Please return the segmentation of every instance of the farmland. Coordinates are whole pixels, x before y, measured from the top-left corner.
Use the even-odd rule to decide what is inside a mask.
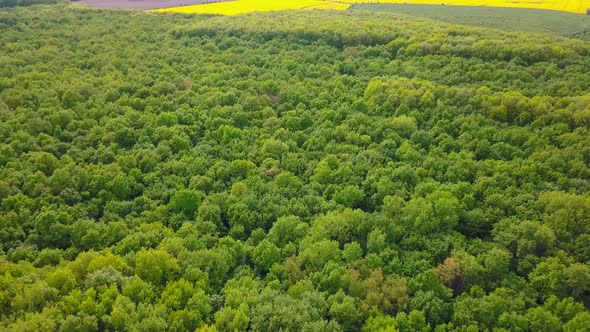
[[[413,4],[455,5],[468,6],[481,6],[498,7],[521,8],[528,8],[554,10],[578,13],[585,13],[588,8],[590,8],[590,1],[586,0],[372,0],[366,2],[375,3],[390,3]],[[344,2],[353,3],[363,2],[365,1],[344,0]]]
[[[260,12],[282,10],[320,9],[344,10],[349,8],[349,4],[344,2],[315,0],[300,0],[274,1],[266,0],[262,1],[256,0],[239,0],[235,1],[178,7],[174,8],[169,8],[158,10],[162,12],[171,12],[190,13],[209,14],[234,15],[257,11]]]
[[[260,11],[269,11],[293,9],[326,9],[343,10],[349,8],[350,4],[355,4],[364,1],[346,0],[243,0],[237,0],[220,3],[201,4],[161,9],[160,11],[172,12],[235,15],[249,12]],[[562,11],[576,13],[585,13],[590,7],[590,1],[584,0],[525,0],[521,1],[509,0],[453,0],[449,1],[441,0],[373,0],[366,3],[428,4],[431,5],[451,5],[495,7],[524,8],[529,8]]]
[[[135,0],[78,0],[74,3],[78,4],[87,5],[96,8],[130,9],[152,9],[176,7],[191,5],[205,4],[224,1],[225,0],[143,0],[139,1]]]
[[[582,39],[590,39],[590,16],[566,12],[559,12],[535,9],[461,6],[451,6],[408,4],[360,4],[351,6],[349,10],[369,10],[375,12],[388,12],[432,19],[453,24],[469,25],[513,31],[519,31],[550,34]]]

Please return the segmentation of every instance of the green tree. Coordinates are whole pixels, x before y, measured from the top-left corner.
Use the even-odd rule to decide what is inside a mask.
[[[184,189],[176,192],[170,201],[170,209],[175,212],[182,213],[188,218],[190,219],[194,218],[196,212],[199,208],[202,198],[201,194],[197,191]]]
[[[141,278],[157,286],[159,285],[163,285],[166,281],[171,280],[180,269],[177,259],[166,252],[161,250],[150,249],[140,251],[136,254],[135,261],[135,273]]]

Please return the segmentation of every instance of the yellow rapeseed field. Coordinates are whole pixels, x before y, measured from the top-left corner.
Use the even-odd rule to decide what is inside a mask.
[[[339,1],[305,0],[237,0],[231,1],[179,7],[160,9],[155,11],[211,14],[234,15],[250,12],[259,11],[269,11],[293,9],[328,9],[343,10],[348,8],[350,3]]]
[[[590,0],[369,0],[371,1],[353,0],[236,0],[234,1],[222,2],[188,6],[160,9],[156,11],[169,12],[196,13],[211,14],[234,15],[256,11],[268,11],[294,9],[326,9],[343,10],[348,8],[350,4],[357,3],[398,3],[459,5],[528,8],[544,9],[564,11],[578,13],[585,13],[590,6]]]

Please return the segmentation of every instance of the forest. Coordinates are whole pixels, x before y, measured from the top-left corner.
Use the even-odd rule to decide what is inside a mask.
[[[1,8],[0,12],[0,331],[400,331],[567,331],[590,331],[590,43],[578,39],[454,25],[384,12],[357,11],[292,11],[221,16],[88,9],[62,4]]]

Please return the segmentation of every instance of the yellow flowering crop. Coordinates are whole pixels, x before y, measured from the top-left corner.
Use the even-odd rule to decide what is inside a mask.
[[[479,6],[507,7],[544,9],[564,11],[578,13],[585,13],[590,7],[590,0],[372,0],[368,1],[356,0],[237,0],[231,1],[160,9],[155,11],[171,12],[213,14],[234,15],[250,12],[259,11],[268,11],[294,9],[326,9],[343,10],[348,8],[350,4],[357,3],[402,3],[423,4]]]
[[[170,8],[161,9],[156,11],[191,13],[216,14],[233,15],[250,12],[259,11],[269,11],[293,9],[330,9],[343,10],[349,8],[349,3],[334,1],[310,0],[237,0],[232,1],[204,4]]]

